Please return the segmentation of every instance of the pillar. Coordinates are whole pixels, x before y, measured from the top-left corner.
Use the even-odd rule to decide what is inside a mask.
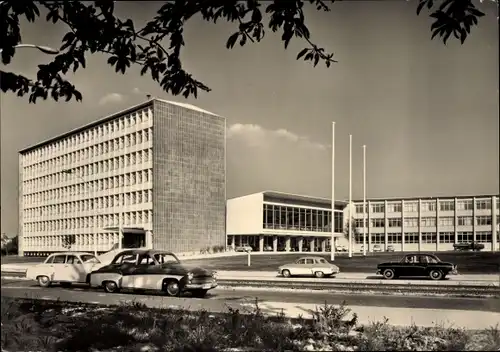
[[[388,244],[388,212],[387,205],[388,207],[388,202],[386,199],[384,202],[384,244],[383,251],[386,251]]]
[[[472,224],[473,228],[473,242],[475,245],[476,239],[476,222],[477,224],[476,218],[477,210],[476,199],[474,196],[473,201],[473,216],[472,214],[473,220]]]
[[[368,239],[367,243],[368,247],[366,251],[368,252],[371,251],[372,246],[371,229],[371,202],[369,201],[367,201],[367,205],[368,209],[366,209],[367,215],[366,219],[367,223],[365,224],[367,232]]]
[[[315,250],[315,243],[316,239],[315,238],[311,238],[310,241],[310,252],[314,252]]]
[[[277,252],[278,239],[277,236],[273,236],[273,252]]]
[[[418,201],[418,249],[419,253],[421,251],[422,241],[422,236],[421,221],[421,217],[422,209],[421,211],[422,205],[422,201],[420,198]]]
[[[303,248],[303,239],[301,236],[298,240],[299,253],[300,252],[302,252]]]
[[[264,251],[264,237],[263,235],[259,235],[259,251],[262,252]]]
[[[440,207],[439,198],[436,198],[436,244],[435,248],[437,253],[439,251],[440,237],[439,235],[440,231],[439,221],[440,217]]]
[[[145,236],[146,234],[146,243],[145,245],[147,249],[153,249],[153,236],[152,231],[147,230]]]
[[[404,252],[405,250],[405,233],[404,216],[404,212],[405,202],[403,199],[401,202],[401,236],[402,234],[401,241],[401,251]]]
[[[236,237],[235,235],[231,235],[231,244],[232,250],[235,250],[236,245],[235,241],[236,243]]]
[[[285,242],[285,248],[286,252],[290,252],[291,248],[291,237],[289,236],[287,236]]]
[[[458,209],[457,211],[458,205],[458,200],[456,197],[454,200],[454,244],[457,244],[458,242]]]
[[[497,205],[497,198],[496,196],[492,196],[491,203],[492,201],[492,208],[491,206],[492,212],[492,250],[494,253],[497,249],[497,228],[498,224],[497,223],[497,210],[498,212]]]
[[[321,250],[322,252],[326,252],[326,239],[321,239]]]

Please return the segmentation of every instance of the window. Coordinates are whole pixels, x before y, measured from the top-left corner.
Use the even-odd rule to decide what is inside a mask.
[[[426,227],[432,227],[436,226],[436,218],[434,217],[425,217],[421,218],[421,226]]]
[[[167,253],[158,253],[160,254],[155,254],[154,257],[158,263],[162,264],[173,263],[179,263],[179,261],[173,254]]]
[[[355,222],[354,226],[358,229],[363,229],[364,225],[363,227],[363,219],[355,219],[354,222]]]
[[[81,260],[77,257],[73,255],[68,255],[66,261],[67,264],[82,264]]]
[[[492,223],[492,216],[477,216],[476,219],[476,224],[479,226],[491,225]]]
[[[52,263],[55,264],[64,264],[66,259],[66,256],[64,255],[58,255],[54,256]]]
[[[419,237],[418,233],[406,233],[404,239],[405,237],[405,243],[410,243],[408,244],[414,243],[418,243],[419,241]]]
[[[481,200],[476,200],[476,209],[479,210],[491,210],[491,200],[489,199],[479,199]]]
[[[375,213],[384,213],[385,209],[384,208],[384,204],[382,203],[374,203],[376,204],[372,204],[372,212]]]
[[[388,233],[388,243],[392,243],[392,244],[396,243],[397,244],[402,242],[402,234],[400,233]]]
[[[385,220],[383,219],[371,219],[372,225],[372,227],[384,227],[385,225]]]
[[[440,201],[440,211],[453,211],[454,209],[454,203],[453,199],[452,201],[445,200],[447,201]]]
[[[492,233],[490,232],[476,232],[476,242],[487,243],[491,243],[492,241]]]
[[[436,243],[436,233],[422,233],[422,243],[428,244],[435,243]]]
[[[305,264],[305,259],[300,259],[296,261],[296,264]]]
[[[439,218],[439,225],[442,226],[454,226],[454,217],[443,217]]]
[[[414,217],[410,218],[405,218],[404,221],[404,226],[407,227],[418,227],[418,219],[417,217]]]
[[[374,244],[385,244],[385,235],[383,234],[372,234],[371,237],[371,243]]]
[[[434,201],[422,201],[421,206],[421,210],[425,212],[425,211],[429,211],[431,212],[436,211],[436,202]]]
[[[473,233],[471,232],[458,232],[457,235],[457,242],[460,243],[469,243],[473,241]]]
[[[401,227],[401,218],[390,218],[389,220],[388,218],[389,226],[390,227]]]
[[[459,216],[457,220],[458,220],[458,226],[472,226],[473,221],[472,220],[472,216]]]
[[[440,232],[439,235],[439,242],[442,243],[454,243],[455,235],[453,232]]]
[[[402,208],[401,203],[399,202],[392,202],[387,204],[387,211],[390,212],[401,212]]]
[[[363,213],[363,204],[357,204],[355,205],[356,213]]]
[[[404,205],[404,211],[409,213],[414,212],[418,212],[418,202],[412,201],[410,202],[405,202]]]

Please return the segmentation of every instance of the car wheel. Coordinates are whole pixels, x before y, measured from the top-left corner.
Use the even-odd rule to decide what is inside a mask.
[[[383,271],[383,275],[385,279],[390,280],[394,278],[395,277],[395,273],[393,269],[386,269]]]
[[[117,285],[114,281],[108,281],[103,283],[104,289],[105,292],[110,293],[115,293],[119,291],[119,289]]]
[[[316,278],[322,278],[324,277],[324,273],[320,271],[316,271],[314,274]]]
[[[50,278],[47,276],[38,276],[37,279],[38,283],[40,287],[49,287],[51,284]]]
[[[60,283],[61,287],[66,288],[72,287],[70,286],[73,285],[69,282],[62,282]]]
[[[176,297],[180,296],[181,289],[177,280],[170,280],[172,281],[165,282],[164,285],[164,292],[166,292],[168,296]]]
[[[198,289],[200,290],[193,290],[192,292],[192,296],[198,298],[204,298],[206,295],[208,291],[209,290],[202,289]]]
[[[429,274],[429,277],[433,280],[441,280],[443,277],[443,275],[441,271],[437,270],[431,270]]]
[[[285,269],[285,270],[282,271],[282,273],[283,277],[290,277],[291,275],[290,271]]]

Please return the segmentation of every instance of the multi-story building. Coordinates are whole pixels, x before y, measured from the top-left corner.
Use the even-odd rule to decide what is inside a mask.
[[[65,249],[104,252],[116,244],[120,247],[142,246],[179,252],[187,252],[225,243],[225,199],[226,185],[225,145],[226,119],[188,104],[170,102],[158,99],[150,100],[82,127],[20,151],[19,156],[19,251],[22,256],[60,251]]]
[[[391,244],[397,251],[444,251],[453,249],[453,244],[474,242],[485,244],[485,250],[499,250],[499,226],[500,222],[499,209],[499,195],[481,195],[473,196],[426,198],[374,199],[367,200],[367,213],[363,213],[363,201],[354,201],[353,213],[354,247],[359,249],[363,242],[364,232],[369,251],[376,245],[380,246],[383,251]],[[362,223],[365,217],[366,223]]]
[[[294,251],[321,252],[330,251],[332,215],[331,206],[331,200],[271,191],[266,191],[227,200],[227,245],[234,247],[248,245],[257,251]],[[335,240],[344,237],[343,210],[346,206],[346,202],[335,202],[334,231]]]

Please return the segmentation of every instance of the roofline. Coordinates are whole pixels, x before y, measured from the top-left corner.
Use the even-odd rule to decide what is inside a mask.
[[[225,117],[216,114],[187,103],[180,103],[157,98],[154,97],[146,101],[127,108],[84,125],[73,129],[58,135],[19,150],[18,154],[23,154],[30,151],[72,135],[74,134],[115,119],[133,111],[143,108],[150,105],[153,105],[154,101],[158,101],[174,105],[188,109],[192,109],[190,105],[194,107],[196,111],[226,119]]]
[[[273,194],[288,196],[292,197],[309,198],[315,200],[329,202],[333,201],[329,198],[317,197],[313,196],[296,194],[270,190],[264,190],[266,191],[258,192],[264,195],[268,193],[272,195]],[[347,201],[341,200],[335,200],[335,204],[343,204],[347,205],[348,203]]]
[[[443,196],[434,196],[412,197],[401,197],[379,198],[367,198],[366,201],[391,201],[412,200],[431,200],[442,199],[444,200],[458,198],[456,199],[473,198],[490,198],[494,196],[499,198],[500,194],[482,194],[480,195],[465,195]],[[356,199],[352,202],[363,202],[363,199]]]

